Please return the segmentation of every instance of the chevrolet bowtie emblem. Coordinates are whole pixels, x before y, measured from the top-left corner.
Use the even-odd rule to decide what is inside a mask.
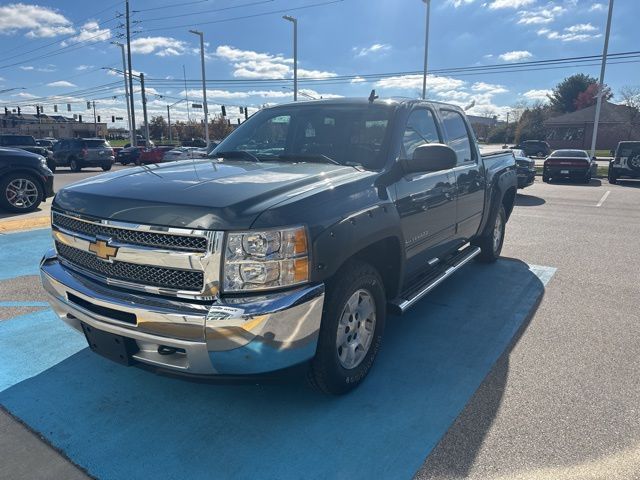
[[[118,248],[109,246],[107,241],[99,240],[95,242],[90,243],[89,248],[90,251],[96,254],[97,257],[106,260],[110,260],[117,255]]]

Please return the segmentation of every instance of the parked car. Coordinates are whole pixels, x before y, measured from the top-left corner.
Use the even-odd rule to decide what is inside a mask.
[[[526,140],[511,148],[520,150],[524,151],[525,155],[529,157],[545,157],[549,155],[551,151],[549,144],[545,141],[537,140]]]
[[[452,105],[415,100],[376,100],[373,93],[370,99],[339,99],[312,101],[266,108],[249,118],[214,150],[213,158],[160,165],[128,175],[114,175],[102,182],[93,178],[65,187],[55,198],[52,213],[55,249],[47,253],[41,264],[42,282],[54,309],[63,321],[85,333],[92,350],[116,361],[189,376],[255,375],[309,362],[309,381],[323,391],[341,395],[363,382],[382,344],[387,311],[403,313],[471,259],[493,263],[499,256],[518,187],[515,162],[512,151],[481,155],[473,131],[462,109]]]
[[[56,142],[54,139],[36,139],[36,144],[41,147],[43,147],[51,151]]]
[[[0,148],[0,208],[8,211],[21,213],[35,210],[41,203],[53,195],[53,173],[47,166],[46,160],[43,156],[20,149]]]
[[[597,164],[595,158],[590,158],[588,153],[583,150],[560,149],[562,150],[556,150],[545,160],[543,170],[543,182],[549,182],[552,180],[563,178],[579,181],[586,183],[590,183],[595,170],[597,174]]]
[[[536,171],[535,166],[535,161],[525,155],[524,151],[517,149],[512,149],[516,161],[518,181],[518,189],[523,189],[533,184],[535,180]]]
[[[640,141],[623,141],[618,144],[614,154],[614,158],[610,161],[608,173],[608,182],[615,185],[620,178],[640,178]]]
[[[3,134],[0,137],[0,147],[15,148],[21,149],[45,157],[48,166],[51,171],[54,172],[56,167],[51,150],[45,147],[38,145],[34,137],[29,135]]]
[[[107,171],[111,169],[114,162],[114,152],[110,145],[106,140],[98,138],[74,138],[70,139],[63,139],[56,143],[53,152],[53,156],[57,167],[68,167],[75,172],[79,172],[82,168],[91,167],[101,167],[103,171]]]
[[[123,165],[132,164],[136,164],[141,152],[146,148],[143,146],[130,146],[125,145],[117,154],[115,161],[120,163]]]
[[[196,158],[206,158],[207,154],[206,149],[199,148],[195,147],[178,147],[169,151],[164,154],[164,162],[171,161],[184,160]]]
[[[142,150],[137,158],[134,162],[137,165],[155,163],[160,163],[164,161],[163,159],[166,153],[174,148],[173,146],[157,146],[159,147],[146,148]]]

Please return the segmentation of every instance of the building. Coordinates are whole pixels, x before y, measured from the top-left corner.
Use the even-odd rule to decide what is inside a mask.
[[[592,139],[596,105],[548,119],[543,123],[547,131],[547,141],[553,149],[565,148],[590,149]],[[640,140],[640,111],[631,107],[611,103],[604,101],[602,105],[599,122],[596,149],[601,150],[614,150],[619,141],[632,140]]]
[[[57,139],[62,138],[87,137],[105,137],[107,134],[107,123],[81,122],[77,119],[65,117],[61,115],[44,115],[8,113],[4,115],[0,114],[0,134],[18,134],[31,135],[36,138],[52,137]]]
[[[499,122],[496,116],[487,117],[471,115],[466,115],[475,133],[477,138],[481,140],[486,140],[490,131],[494,129]]]

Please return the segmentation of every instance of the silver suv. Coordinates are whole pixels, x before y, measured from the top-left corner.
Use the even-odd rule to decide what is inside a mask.
[[[115,159],[113,149],[106,140],[98,138],[75,138],[59,140],[53,148],[53,155],[56,166],[68,166],[72,171],[77,172],[86,167],[101,167],[105,172],[111,169]]]

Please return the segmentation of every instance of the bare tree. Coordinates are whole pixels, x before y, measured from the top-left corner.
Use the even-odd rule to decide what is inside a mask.
[[[620,89],[621,104],[629,108],[627,110],[628,122],[629,120],[628,140],[632,139],[634,128],[640,124],[640,86],[625,86]]]

